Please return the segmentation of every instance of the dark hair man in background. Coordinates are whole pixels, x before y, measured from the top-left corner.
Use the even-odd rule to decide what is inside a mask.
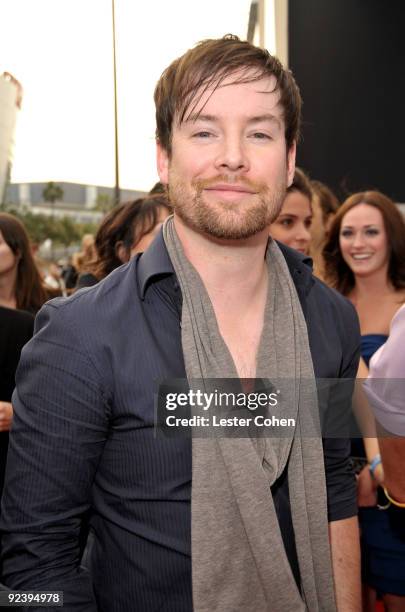
[[[305,257],[268,239],[268,227],[278,213],[294,174],[301,101],[293,76],[269,53],[233,36],[204,41],[167,67],[155,89],[159,177],[166,186],[175,213],[146,252],[116,270],[91,290],[49,303],[38,317],[36,335],[25,352],[18,374],[15,413],[3,512],[4,582],[13,588],[64,590],[64,610],[115,612],[291,611],[320,610],[359,611],[359,559],[354,480],[348,468],[348,443],[298,435],[313,407],[301,389],[302,379],[356,376],[359,340],[357,319],[350,304],[313,278]],[[159,379],[287,378],[296,386],[295,400],[287,407],[298,423],[295,438],[217,439],[162,438],[154,436],[154,397]],[[83,515],[90,512],[91,539],[86,570],[80,567],[79,537]]]

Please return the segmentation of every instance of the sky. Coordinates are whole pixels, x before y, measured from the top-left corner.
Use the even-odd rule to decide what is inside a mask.
[[[22,83],[24,91],[23,104],[17,120],[12,182],[67,181],[110,186],[114,184],[114,148],[113,77],[111,0],[0,0],[0,72],[9,71]],[[115,0],[116,18],[120,177],[121,187],[148,191],[157,180],[155,161],[153,90],[160,74],[169,63],[201,39],[221,36],[230,32],[246,39],[250,0],[148,0]]]

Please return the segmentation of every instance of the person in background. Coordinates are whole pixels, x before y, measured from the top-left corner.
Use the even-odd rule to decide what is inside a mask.
[[[72,257],[69,257],[67,261],[60,262],[61,270],[61,276],[64,282],[67,291],[69,292],[75,288],[77,282],[78,276],[77,271],[72,262]]]
[[[22,223],[13,215],[6,213],[0,213],[0,496],[3,485],[3,481],[8,445],[8,432],[11,426],[13,415],[13,411],[11,403],[11,395],[15,385],[14,376],[22,347],[32,335],[34,315],[49,297],[42,283],[41,277],[33,257],[28,236]]]
[[[129,261],[136,253],[145,251],[159,230],[163,222],[171,212],[171,208],[164,194],[159,194],[143,197],[134,201],[120,204],[111,210],[102,221],[95,237],[95,247],[96,255],[94,260],[88,266],[88,271],[80,276],[76,285],[76,289],[94,285],[119,266]]]
[[[311,238],[310,249],[310,254],[313,261],[314,274],[323,280],[324,277],[324,263],[322,253],[329,231],[330,226],[337,211],[340,204],[337,198],[330,188],[323,183],[317,180],[310,180],[312,192],[312,221],[310,229]]]
[[[391,323],[389,336],[387,340],[373,356],[370,361],[369,375],[364,385],[365,392],[376,419],[382,460],[384,465],[384,478],[385,492],[392,504],[405,508],[405,353],[405,304],[396,313]]]
[[[276,240],[306,255],[309,253],[311,236],[310,231],[312,219],[312,193],[309,180],[305,174],[301,169],[296,168],[292,185],[287,190],[287,194],[283,202],[281,211],[277,218],[270,226],[270,235]]]
[[[76,272],[76,279],[82,274],[86,273],[88,269],[92,264],[96,255],[95,243],[95,239],[93,234],[86,234],[82,237],[81,246],[81,251],[73,253],[72,258],[72,265]]]
[[[22,223],[13,215],[6,213],[0,213],[0,306],[27,311],[35,314],[49,297],[46,289],[43,285],[40,274],[36,265],[32,254],[28,235]]]
[[[11,398],[15,385],[15,374],[19,360],[22,348],[32,336],[34,323],[34,316],[30,313],[0,306],[0,498],[2,493],[8,443],[8,432],[11,426],[13,413],[11,402]]]
[[[323,251],[325,262],[325,278],[328,283],[348,298],[356,308],[359,317],[362,336],[361,351],[363,362],[362,367],[365,372],[372,356],[387,339],[392,318],[405,300],[405,222],[397,207],[387,196],[376,191],[367,191],[351,195],[339,209],[331,225],[329,236]],[[377,509],[377,483],[381,481],[381,460],[377,438],[366,437],[364,443],[368,464],[360,471],[358,479],[358,497],[361,532],[365,610],[374,610],[377,592],[382,593],[387,611],[405,609],[405,523],[396,516],[396,509],[391,507],[384,511]],[[364,457],[364,449],[355,440],[352,454]]]
[[[164,185],[159,181],[158,182],[157,181],[149,192],[150,195],[159,194],[164,194],[166,193],[166,189]]]
[[[62,273],[62,268],[57,262],[50,261],[47,266],[43,281],[45,286],[50,291],[54,293],[54,298],[61,295],[65,297],[68,295],[66,285]]]

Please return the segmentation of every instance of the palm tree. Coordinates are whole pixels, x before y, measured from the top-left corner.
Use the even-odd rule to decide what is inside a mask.
[[[54,217],[54,205],[56,201],[64,199],[63,198],[64,193],[62,188],[58,185],[51,181],[47,183],[46,187],[43,190],[42,195],[45,202],[51,203],[52,209],[52,217]]]
[[[53,220],[52,226],[54,227],[55,216],[54,213],[55,211],[54,206],[56,201],[64,199],[63,198],[64,193],[62,188],[58,185],[51,181],[47,183],[47,186],[43,190],[42,195],[45,202],[50,202],[52,210],[52,222]],[[54,258],[53,239],[52,242],[51,251],[52,261]]]

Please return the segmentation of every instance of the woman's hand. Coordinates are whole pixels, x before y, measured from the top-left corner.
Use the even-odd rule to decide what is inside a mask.
[[[6,402],[0,401],[0,432],[10,431],[13,415],[13,410],[11,402]]]
[[[372,477],[368,466],[365,466],[358,475],[357,480],[357,502],[359,507],[371,507],[376,506],[377,502],[377,489],[378,483]]]

